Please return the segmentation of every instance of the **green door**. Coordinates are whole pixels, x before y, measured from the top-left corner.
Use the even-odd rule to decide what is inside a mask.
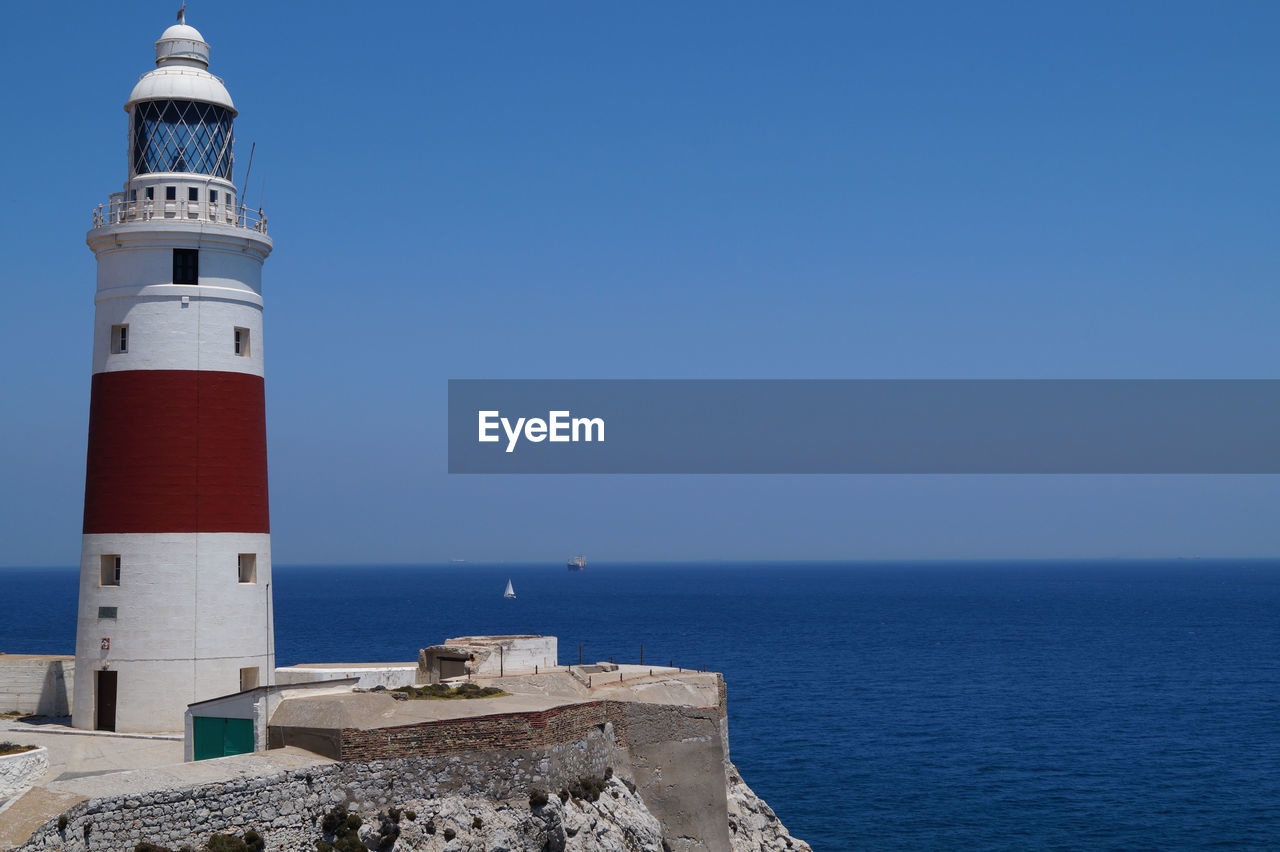
[[[253,720],[216,717],[193,717],[193,758],[199,760],[253,752],[254,748]]]

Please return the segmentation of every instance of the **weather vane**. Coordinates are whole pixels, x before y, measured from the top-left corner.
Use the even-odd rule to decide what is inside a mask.
[[[181,24],[185,24],[185,0],[183,2],[177,14],[177,22]]]

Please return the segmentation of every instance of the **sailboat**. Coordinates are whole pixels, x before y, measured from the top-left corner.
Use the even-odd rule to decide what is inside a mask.
[[[516,598],[511,581],[509,578],[504,594],[504,598],[512,599]]]

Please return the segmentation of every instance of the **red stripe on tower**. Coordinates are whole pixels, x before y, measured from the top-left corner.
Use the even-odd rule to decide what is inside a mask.
[[[242,373],[175,370],[143,370],[98,373],[92,381],[83,533],[242,532],[269,533],[264,381],[261,377]]]

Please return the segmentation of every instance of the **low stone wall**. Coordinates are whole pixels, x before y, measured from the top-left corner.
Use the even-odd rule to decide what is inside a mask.
[[[0,803],[22,790],[32,785],[48,771],[49,764],[47,749],[42,747],[34,750],[0,757]]]
[[[48,716],[66,716],[71,714],[71,701],[74,679],[74,656],[11,655],[0,653],[0,712],[17,711],[21,713]]]
[[[416,685],[418,678],[418,667],[416,663],[403,663],[378,666],[353,666],[344,668],[333,666],[294,666],[277,668],[274,673],[276,685],[288,685],[357,678],[356,686],[366,689],[381,686],[390,689]]]
[[[416,800],[459,795],[526,802],[531,788],[555,791],[583,777],[600,777],[615,758],[613,730],[608,725],[581,740],[534,749],[476,752],[429,757],[337,764],[227,782],[90,800],[68,809],[66,827],[60,831],[56,819],[44,824],[20,850],[27,852],[131,849],[143,839],[175,848],[186,843],[197,847],[215,832],[242,832],[252,828],[263,834],[271,849],[312,850],[319,833],[317,822],[338,803],[367,814]]]

